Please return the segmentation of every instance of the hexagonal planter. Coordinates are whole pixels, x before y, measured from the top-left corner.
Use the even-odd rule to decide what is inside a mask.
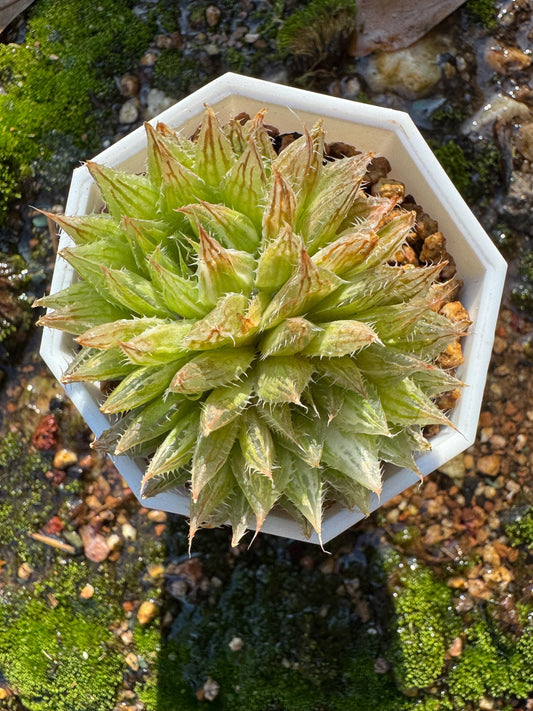
[[[386,156],[392,165],[391,176],[402,181],[428,213],[437,220],[458,266],[458,275],[466,283],[460,297],[473,321],[472,333],[464,342],[465,361],[456,374],[468,385],[450,418],[458,431],[447,428],[432,439],[432,450],[416,459],[424,476],[467,448],[474,440],[506,268],[506,264],[449,179],[407,114],[400,112],[322,95],[232,74],[226,74],[173,106],[156,118],[189,134],[195,129],[205,103],[211,105],[223,121],[243,111],[251,114],[264,107],[268,108],[267,120],[283,131],[292,131],[304,124],[309,127],[319,118],[323,118],[328,140],[350,142],[362,150]],[[131,172],[143,172],[145,159],[145,131],[139,128],[96,157],[96,162]],[[96,436],[110,425],[99,409],[101,394],[97,387],[88,383],[73,383],[64,388]],[[101,204],[98,189],[84,166],[74,171],[66,209],[68,216],[97,211]],[[58,380],[73,358],[75,344],[71,335],[45,328],[40,353]],[[364,515],[335,504],[325,510],[322,533],[324,543],[359,521]],[[373,493],[372,509],[376,508],[419,480],[412,471],[387,466],[380,501]],[[189,494],[175,489],[143,501],[142,505],[187,515]],[[297,523],[281,512],[271,512],[261,529],[268,533],[304,540]],[[144,465],[142,461],[118,455],[112,459],[134,493],[139,497]],[[75,271],[60,257],[56,265],[51,288],[52,293],[67,287],[75,277]],[[72,244],[66,234],[61,234],[60,247]],[[314,533],[310,541],[319,542]]]

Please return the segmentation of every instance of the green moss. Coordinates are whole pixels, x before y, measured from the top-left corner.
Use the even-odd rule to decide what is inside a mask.
[[[458,619],[454,612],[451,591],[444,585],[436,580],[430,569],[413,562],[408,565],[401,564],[390,579],[389,588],[392,597],[395,616],[393,621],[394,629],[390,658],[394,666],[395,677],[399,686],[406,689],[419,689],[427,687],[439,677],[444,666],[446,651],[458,631]]]
[[[521,699],[527,698],[533,688],[533,626],[526,629],[517,641],[507,637],[491,621],[479,621],[467,631],[468,643],[457,663],[450,671],[448,681],[450,694],[456,698],[459,706],[461,702],[477,702],[483,696],[506,697],[515,696]]]
[[[119,94],[113,78],[124,72],[136,61],[152,35],[154,27],[138,19],[131,9],[131,1],[107,0],[91,4],[81,4],[73,0],[40,0],[30,12],[24,44],[0,45],[0,81],[7,93],[0,95],[0,155],[10,155],[11,171],[2,166],[0,174],[10,188],[10,199],[17,194],[12,177],[34,171],[39,163],[43,169],[54,150],[54,144],[50,145],[50,137],[56,135],[71,137],[78,150],[75,161],[88,152],[94,152],[99,146],[99,135],[109,130],[110,113],[108,107]]]
[[[29,533],[36,531],[51,517],[54,507],[49,485],[44,478],[44,472],[48,469],[49,463],[42,455],[30,451],[28,442],[18,435],[9,432],[0,444],[0,546],[17,543],[17,552],[21,559],[28,560],[38,559],[42,546],[29,539]]]
[[[192,711],[199,708],[199,704],[192,690],[184,681],[182,677],[182,670],[188,659],[187,653],[183,646],[171,641],[162,642],[161,633],[156,627],[140,628],[135,629],[134,639],[137,655],[148,664],[149,675],[146,681],[136,685],[136,692],[148,711]]]
[[[533,507],[530,507],[527,511],[514,522],[506,527],[506,532],[509,537],[513,546],[524,545],[533,550]]]
[[[278,35],[278,46],[281,53],[286,56],[293,55],[307,60],[322,61],[329,53],[338,53],[343,43],[355,28],[356,4],[353,0],[312,0],[307,6],[298,10],[288,17]]]
[[[433,140],[429,141],[437,158],[446,171],[452,181],[465,198],[470,201],[476,201],[486,198],[492,198],[497,187],[501,184],[500,165],[500,155],[496,146],[490,142],[467,144],[464,148],[454,141],[440,144]]]
[[[123,664],[121,656],[113,650],[113,639],[111,633],[94,619],[89,621],[72,613],[62,606],[51,608],[39,600],[35,599],[27,603],[20,615],[13,617],[9,606],[5,606],[0,614],[0,668],[29,711],[85,711],[89,708],[93,711],[109,711],[113,706],[117,686],[120,681]]]
[[[481,24],[484,28],[490,32],[496,30],[498,26],[497,21],[497,9],[494,0],[467,0],[465,8],[468,15],[475,21]]]
[[[465,195],[471,187],[471,167],[463,151],[459,145],[453,141],[451,141],[435,147],[434,150],[436,156],[452,181],[460,192]]]
[[[197,59],[183,55],[180,51],[173,49],[168,49],[162,51],[155,66],[154,81],[155,86],[172,96],[178,98],[199,87],[202,83],[205,76],[199,67]]]

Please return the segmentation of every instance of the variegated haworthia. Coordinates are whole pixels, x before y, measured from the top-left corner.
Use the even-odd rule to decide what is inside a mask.
[[[371,492],[381,493],[383,460],[418,471],[412,454],[430,447],[421,430],[425,425],[450,423],[433,400],[462,384],[437,364],[438,356],[464,333],[464,323],[455,323],[438,311],[435,284],[444,265],[416,266],[399,264],[395,257],[413,231],[415,214],[401,210],[394,199],[368,196],[362,188],[371,153],[324,162],[324,130],[318,124],[276,155],[260,111],[253,119],[220,124],[213,110],[207,108],[195,142],[163,125],[147,126],[147,172],[142,175],[126,174],[101,165],[87,163],[107,207],[106,212],[79,217],[52,216],[76,244],[61,253],[83,280],[36,303],[53,309],[39,323],[74,334],[81,347],[62,381],[119,381],[101,405],[102,412],[120,416],[100,438],[99,446],[111,452],[149,458],[142,486],[145,497],[186,483],[190,490],[190,539],[199,527],[232,523],[235,544],[254,520],[258,530],[274,504],[286,508],[308,531],[310,525],[319,535],[325,498],[368,512]]]

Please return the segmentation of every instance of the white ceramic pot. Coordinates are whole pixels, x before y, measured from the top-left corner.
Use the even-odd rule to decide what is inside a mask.
[[[505,262],[443,170],[407,113],[341,99],[228,73],[177,103],[152,120],[164,122],[189,134],[196,128],[206,103],[213,107],[223,122],[244,110],[251,114],[264,107],[268,108],[267,121],[283,131],[293,131],[312,124],[319,118],[323,119],[328,141],[342,141],[387,157],[392,166],[391,177],[405,182],[406,188],[437,222],[447,241],[447,247],[458,264],[458,275],[465,283],[461,298],[473,321],[472,333],[463,342],[465,361],[456,375],[468,384],[450,418],[458,431],[446,427],[432,439],[432,450],[416,459],[424,476],[433,471],[471,445],[474,441],[506,269]],[[95,162],[132,172],[142,172],[145,168],[145,131],[140,127],[94,158]],[[101,205],[98,189],[85,166],[74,171],[66,209],[66,215],[80,215],[97,211]],[[108,419],[99,411],[100,390],[92,384],[74,383],[64,389],[97,437],[109,425]],[[45,328],[40,354],[59,380],[74,356],[74,340],[69,334]],[[383,489],[380,499],[373,493],[372,509],[377,508],[419,480],[412,471],[389,466],[385,470]],[[340,505],[332,505],[325,513],[322,530],[323,542],[328,541],[364,517],[358,510],[351,511]],[[176,489],[142,501],[144,506],[187,515],[189,495]],[[299,525],[283,513],[271,512],[263,525],[263,532],[304,540]],[[124,456],[111,457],[138,499],[144,463]],[[75,271],[62,259],[58,257],[51,287],[52,293],[67,287],[75,277]],[[60,248],[71,244],[67,234],[61,234]],[[314,533],[310,541],[319,542]]]

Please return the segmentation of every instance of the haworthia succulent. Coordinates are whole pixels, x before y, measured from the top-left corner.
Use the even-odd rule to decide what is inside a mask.
[[[64,373],[63,382],[108,381],[108,393],[100,408],[115,420],[94,444],[105,452],[149,458],[142,486],[144,497],[187,484],[191,495],[190,541],[199,527],[231,523],[235,545],[254,520],[258,531],[272,507],[279,505],[298,521],[307,535],[313,528],[321,536],[324,500],[369,512],[372,492],[380,495],[383,461],[418,471],[413,453],[430,447],[421,429],[428,424],[449,424],[433,398],[463,384],[439,365],[439,354],[463,335],[467,322],[453,323],[438,308],[452,297],[440,274],[446,262],[424,265],[405,263],[402,253],[407,242],[416,242],[415,213],[403,211],[396,198],[369,195],[364,180],[371,153],[326,161],[323,126],[317,124],[276,154],[262,110],[253,119],[232,119],[223,125],[208,106],[193,139],[163,124],[147,125],[147,174],[132,175],[90,162],[88,167],[101,192],[107,210],[89,216],[52,216],[75,243],[61,252],[83,280],[35,303],[52,309],[39,323],[75,334],[81,349]]]

